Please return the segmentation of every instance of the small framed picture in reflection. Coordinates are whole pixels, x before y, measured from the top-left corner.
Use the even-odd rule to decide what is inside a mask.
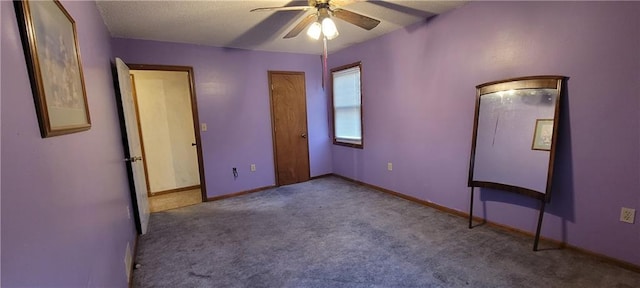
[[[537,150],[550,151],[552,142],[553,133],[553,129],[554,119],[537,119],[536,121],[532,144],[532,150]]]

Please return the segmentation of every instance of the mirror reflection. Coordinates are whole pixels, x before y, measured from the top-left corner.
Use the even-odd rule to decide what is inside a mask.
[[[538,81],[531,79],[498,83],[491,83],[485,86],[478,86],[478,93],[476,117],[476,131],[472,156],[472,165],[470,186],[487,186],[486,183],[518,187],[542,194],[547,193],[547,180],[550,163],[554,131],[556,110],[559,102],[560,78]],[[510,190],[508,186],[504,190]]]

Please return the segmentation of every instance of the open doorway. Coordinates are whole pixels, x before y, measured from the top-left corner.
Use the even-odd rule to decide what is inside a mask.
[[[129,64],[132,83],[133,96],[136,103],[136,111],[139,121],[139,130],[142,148],[142,156],[145,168],[145,173],[150,212],[157,212],[192,205],[206,201],[206,186],[204,182],[204,173],[199,129],[197,105],[193,82],[192,67],[175,66],[139,65]]]

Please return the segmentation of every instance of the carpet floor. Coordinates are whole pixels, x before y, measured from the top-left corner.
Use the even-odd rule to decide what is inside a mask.
[[[467,229],[467,219],[449,214],[383,193],[334,177],[326,177],[303,183],[280,187],[242,196],[151,214],[149,233],[140,237],[136,262],[142,266],[134,271],[134,287],[640,287],[640,274],[571,250],[556,249],[531,252],[532,238],[514,234],[488,226]]]

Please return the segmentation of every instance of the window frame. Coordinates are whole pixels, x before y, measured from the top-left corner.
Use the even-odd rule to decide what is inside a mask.
[[[364,129],[363,92],[362,75],[363,71],[362,66],[362,61],[352,63],[333,68],[330,70],[331,82],[331,97],[332,119],[333,117],[332,126],[332,132],[333,144],[336,145],[362,149],[364,148]],[[336,136],[336,113],[334,88],[333,84],[334,80],[333,72],[338,72],[349,69],[353,68],[358,66],[360,77],[360,103],[359,107],[360,113],[360,143],[355,143],[344,141],[339,140]]]

